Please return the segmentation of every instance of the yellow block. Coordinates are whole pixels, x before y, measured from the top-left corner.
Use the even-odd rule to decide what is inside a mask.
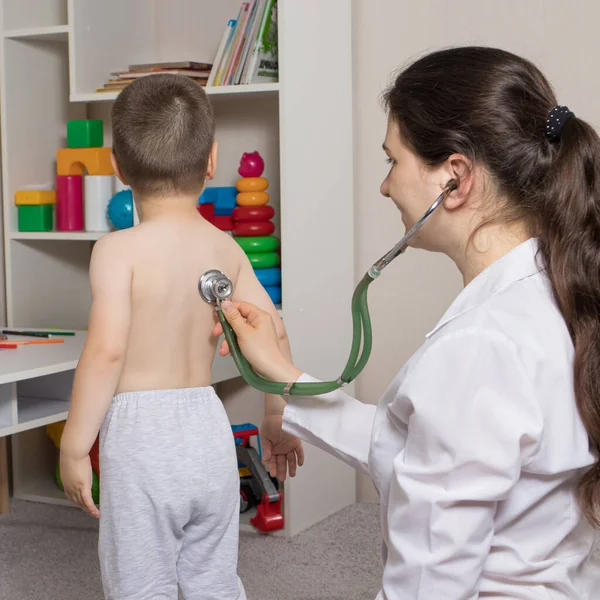
[[[56,448],[60,449],[60,444],[63,432],[66,422],[62,421],[63,422],[54,423],[46,426],[46,432],[47,434],[53,442]]]
[[[248,177],[239,179],[236,183],[236,187],[239,192],[260,192],[265,191],[268,187],[269,183],[267,179],[263,177],[256,177],[252,178]]]
[[[111,148],[107,147],[100,148],[65,148],[57,150],[57,175],[62,176],[84,175],[86,169],[88,175],[113,175],[114,173],[110,158],[111,154]]]
[[[250,470],[246,467],[242,467],[238,469],[240,478],[241,477],[250,477],[252,474]]]
[[[236,195],[236,201],[239,206],[261,206],[266,205],[269,201],[269,194],[263,191],[261,192],[242,192]]]
[[[16,205],[31,205],[56,204],[56,192],[53,190],[21,190],[16,192]]]

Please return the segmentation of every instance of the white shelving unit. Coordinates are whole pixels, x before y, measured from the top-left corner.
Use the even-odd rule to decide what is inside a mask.
[[[66,120],[74,118],[103,119],[106,147],[111,144],[110,110],[116,93],[97,93],[110,73],[136,63],[173,60],[213,60],[227,21],[237,15],[241,0],[127,0],[0,0],[0,97],[7,322],[11,326],[86,329],[89,307],[88,270],[91,247],[100,236],[96,233],[19,233],[14,192],[26,186],[54,186],[56,149],[66,146]],[[265,160],[271,203],[276,211],[276,233],[282,241],[283,295],[281,313],[288,329],[296,364],[317,377],[330,378],[342,371],[351,342],[350,299],[353,288],[353,204],[351,0],[278,0],[280,83],[207,88],[217,117],[219,168],[213,185],[234,185],[241,153],[258,150]],[[355,500],[355,472],[315,448],[306,447],[307,461],[297,477],[286,482],[284,491],[285,535],[293,535]],[[65,502],[53,479],[54,452],[42,426],[66,418],[68,395],[52,401],[22,396],[16,420],[38,427],[14,436],[14,487],[17,497],[46,502]],[[262,395],[244,385],[230,359],[215,358],[213,379],[233,423],[261,421]],[[0,429],[14,409],[0,393]],[[249,514],[242,515],[243,528],[248,528]]]

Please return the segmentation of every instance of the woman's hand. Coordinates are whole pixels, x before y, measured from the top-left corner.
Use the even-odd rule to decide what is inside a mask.
[[[293,382],[303,373],[292,365],[282,354],[274,324],[270,314],[249,303],[225,301],[221,306],[224,315],[236,334],[241,351],[256,371],[272,381]],[[219,351],[222,356],[229,354],[229,348],[225,339]],[[220,322],[213,330],[213,335],[220,336],[223,332]]]

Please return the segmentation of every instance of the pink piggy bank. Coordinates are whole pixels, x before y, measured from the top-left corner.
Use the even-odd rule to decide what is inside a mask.
[[[241,158],[238,173],[243,177],[260,177],[264,170],[264,162],[259,153],[256,151],[251,153],[244,153]]]

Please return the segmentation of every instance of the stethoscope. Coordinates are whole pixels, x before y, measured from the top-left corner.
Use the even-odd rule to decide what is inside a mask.
[[[233,291],[233,283],[222,271],[214,269],[203,274],[199,282],[199,293],[205,301],[216,306],[219,319],[232,356],[241,375],[248,384],[265,393],[280,395],[314,396],[328,393],[346,385],[358,377],[368,362],[372,347],[372,330],[367,301],[368,287],[392,261],[406,250],[408,243],[450,193],[459,188],[455,179],[448,181],[444,190],[419,220],[391,250],[371,266],[355,289],[352,300],[353,339],[349,359],[340,377],[336,381],[296,383],[273,382],[257,375],[240,350],[236,335],[226,319],[221,308],[221,303],[230,298]]]

